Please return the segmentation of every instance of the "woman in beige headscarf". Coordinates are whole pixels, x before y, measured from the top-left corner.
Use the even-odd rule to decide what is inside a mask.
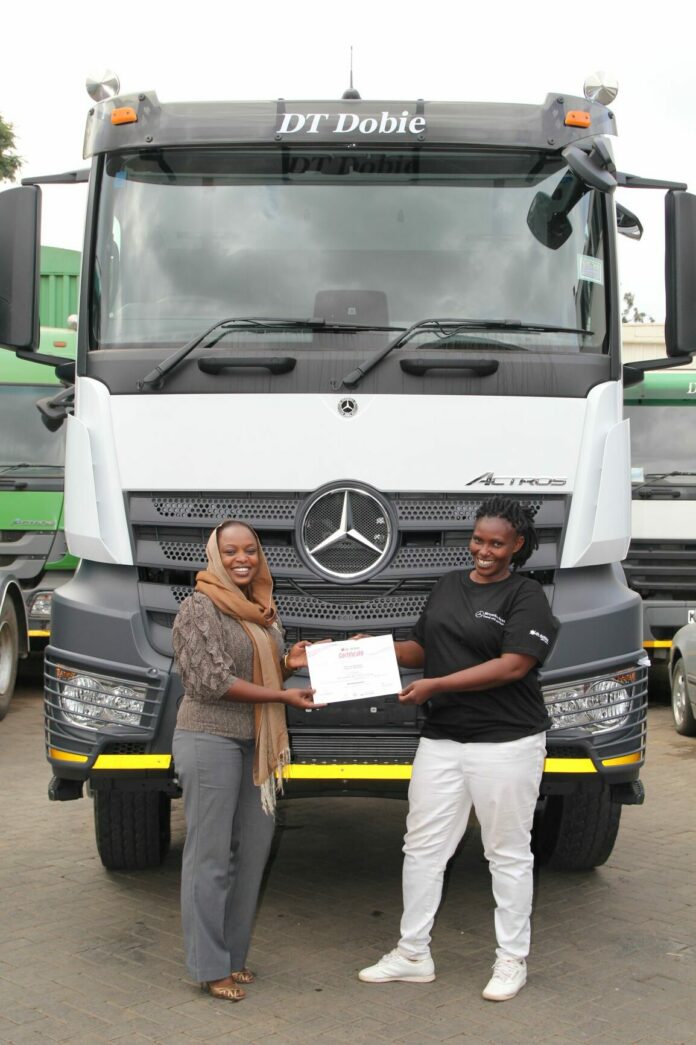
[[[187,827],[182,867],[182,922],[189,973],[214,996],[238,1002],[245,994],[243,986],[255,978],[245,964],[260,883],[274,831],[275,792],[282,782],[282,768],[290,757],[284,705],[304,709],[314,707],[312,689],[282,689],[283,675],[306,665],[305,642],[296,643],[283,658],[283,637],[272,596],[272,579],[256,532],[246,524],[230,519],[215,528],[207,544],[208,569],[197,574],[195,592],[182,603],[172,631],[175,657],[185,692],[178,713],[173,748],[176,769],[182,786]]]

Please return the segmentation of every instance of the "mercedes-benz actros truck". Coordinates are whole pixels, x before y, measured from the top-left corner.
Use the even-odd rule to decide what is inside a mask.
[[[637,383],[647,367],[685,361],[696,344],[696,200],[681,183],[651,181],[617,171],[610,147],[617,123],[603,87],[595,85],[587,98],[553,93],[540,104],[362,100],[353,90],[339,100],[169,103],[151,92],[109,95],[106,85],[88,114],[85,149],[89,181],[73,403],[63,392],[52,409],[67,414],[65,530],[71,552],[82,560],[74,577],[55,594],[45,677],[46,741],[54,800],[93,795],[98,849],[107,868],[156,866],[167,850],[171,799],[178,791],[170,744],[182,688],[172,662],[171,625],[203,562],[209,530],[229,515],[252,523],[263,540],[288,641],[386,633],[406,637],[442,572],[470,567],[468,545],[477,505],[494,492],[517,498],[533,512],[541,543],[525,569],[540,581],[562,628],[541,678],[551,725],[535,833],[538,857],[556,867],[593,868],[611,853],[623,804],[641,802],[647,695],[639,597],[627,587],[621,566],[631,538],[630,425],[622,416],[623,377]],[[285,794],[404,794],[419,733],[419,711],[392,696],[288,715],[292,749]],[[614,199],[617,185],[666,190],[667,359],[621,368],[617,232],[634,229],[637,219]],[[30,356],[35,344],[32,279],[39,220],[40,179],[0,195],[0,295],[13,301],[0,309],[0,341]]]

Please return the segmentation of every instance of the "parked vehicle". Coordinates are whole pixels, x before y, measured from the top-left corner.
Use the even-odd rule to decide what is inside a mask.
[[[666,665],[675,632],[696,616],[696,371],[646,374],[642,382],[626,389],[624,394],[625,416],[630,419],[632,475],[632,539],[624,566],[628,583],[643,598],[643,643],[653,663]]]
[[[621,566],[630,540],[629,424],[623,418],[616,235],[639,224],[612,196],[616,185],[667,188],[668,358],[624,368],[628,382],[639,382],[646,367],[682,364],[695,346],[696,199],[681,185],[616,172],[608,143],[617,126],[602,86],[587,92],[595,101],[553,93],[540,105],[360,100],[162,104],[153,92],[110,97],[105,83],[87,121],[86,155],[92,157],[74,411],[68,418],[65,532],[81,569],[54,597],[53,633],[46,654],[46,731],[54,800],[94,794],[97,846],[107,868],[155,866],[167,851],[170,798],[178,793],[170,745],[182,684],[172,668],[171,628],[178,606],[191,590],[209,529],[228,515],[251,521],[264,543],[288,640],[389,631],[406,636],[442,572],[470,565],[468,543],[476,507],[495,491],[519,498],[533,513],[542,542],[526,568],[543,584],[562,631],[541,677],[552,724],[535,834],[539,857],[560,868],[593,868],[612,852],[623,804],[643,801],[647,661],[642,646],[640,598],[626,586]],[[404,794],[419,733],[418,711],[392,697],[288,714],[294,760],[287,774],[287,794]],[[35,266],[39,187],[35,183],[0,195],[0,228],[9,228],[26,296]],[[35,321],[26,300],[0,328],[0,341],[31,351]],[[9,252],[0,249],[0,285],[8,285]],[[249,444],[230,458],[229,433]],[[52,409],[71,413],[65,396]]]
[[[63,527],[64,429],[49,431],[41,422],[40,413],[34,408],[38,399],[54,396],[61,383],[50,367],[0,351],[0,720],[5,716],[13,694],[19,662],[33,650],[43,650],[50,635],[51,604],[54,590],[71,575],[77,560],[68,553]],[[43,327],[37,356],[48,355],[75,360],[76,336],[74,330]]]
[[[696,736],[696,623],[690,623],[674,634],[670,655],[671,703],[675,726],[678,733],[685,736]]]

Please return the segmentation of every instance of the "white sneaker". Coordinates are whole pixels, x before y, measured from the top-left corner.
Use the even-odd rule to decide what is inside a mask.
[[[431,957],[412,960],[402,955],[396,948],[389,953],[385,955],[374,965],[361,970],[358,975],[361,981],[371,983],[380,983],[398,981],[425,983],[435,981],[434,963]]]
[[[513,998],[526,983],[527,975],[525,959],[497,958],[493,967],[493,975],[484,989],[482,993],[483,998],[492,1001],[504,1001]]]

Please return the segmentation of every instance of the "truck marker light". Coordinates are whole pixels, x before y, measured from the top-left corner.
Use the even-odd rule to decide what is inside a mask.
[[[119,108],[115,108],[111,113],[111,122],[115,125],[119,125],[137,122],[138,117],[135,111],[132,107],[123,107]]]
[[[620,756],[602,760],[602,765],[609,766],[622,765],[637,762],[641,760],[641,755],[638,753],[633,753],[628,755]]]
[[[55,748],[50,747],[48,750],[49,757],[54,760],[76,762],[84,763],[88,761],[88,756],[67,752],[61,751]]]
[[[571,110],[566,114],[564,122],[566,126],[573,126],[587,128],[591,126],[591,117],[589,112],[578,110]]]

